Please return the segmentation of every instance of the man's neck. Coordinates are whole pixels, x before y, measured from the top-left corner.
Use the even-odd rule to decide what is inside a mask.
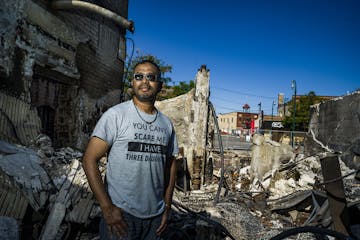
[[[133,101],[136,107],[140,110],[146,113],[151,114],[155,113],[155,111],[156,111],[154,106],[154,102],[143,102],[139,100],[134,96],[133,99]]]

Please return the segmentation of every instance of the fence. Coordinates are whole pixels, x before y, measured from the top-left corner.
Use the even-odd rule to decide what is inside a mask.
[[[291,145],[291,139],[293,134],[294,142],[294,147],[303,146],[307,132],[293,131],[269,130],[261,129],[256,131],[256,133],[259,133],[270,138],[271,140]],[[222,143],[224,149],[241,150],[247,150],[247,151],[251,150],[252,138],[252,134],[248,133],[248,134],[239,135],[227,134],[222,133]],[[214,148],[218,148],[219,144],[218,143],[217,137],[215,137]]]
[[[293,136],[294,145],[292,146],[303,146],[304,144],[305,138],[307,134],[307,132],[295,131],[274,130],[271,130],[259,129],[261,130],[257,131],[265,136],[267,136],[272,140],[283,143],[291,145],[292,144],[291,142]]]

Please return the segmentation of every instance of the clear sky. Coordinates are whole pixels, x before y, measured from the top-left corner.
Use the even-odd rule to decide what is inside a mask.
[[[173,67],[173,72],[166,75],[176,82],[193,80],[200,65],[205,64],[210,71],[210,101],[214,104],[217,113],[225,113],[235,111],[241,111],[244,104],[249,103],[251,112],[258,112],[260,101],[265,114],[271,114],[273,101],[277,102],[277,93],[284,93],[285,98],[290,98],[294,92],[290,82],[295,79],[297,87],[297,94],[303,95],[313,90],[317,95],[340,96],[360,88],[360,0],[224,0],[220,1],[210,0],[152,0],[129,0],[129,8],[128,19],[135,21],[135,34],[128,32],[126,36],[134,40],[135,50],[143,54],[151,54]],[[128,53],[132,48],[132,43],[127,41]]]

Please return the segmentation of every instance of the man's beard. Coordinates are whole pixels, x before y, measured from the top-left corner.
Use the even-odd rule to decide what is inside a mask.
[[[134,93],[137,99],[142,102],[154,102],[156,99],[157,91],[154,91],[153,93],[154,88],[150,86],[146,86],[148,87],[150,91],[149,94],[145,93],[146,94],[140,94],[140,88],[143,86],[139,86],[137,90],[134,89]]]

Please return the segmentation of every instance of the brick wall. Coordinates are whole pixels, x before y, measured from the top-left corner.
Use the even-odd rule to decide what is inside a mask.
[[[79,44],[76,52],[76,64],[81,75],[80,80],[80,87],[84,89],[89,96],[93,98],[98,98],[103,96],[108,92],[113,90],[122,88],[122,80],[125,55],[119,56],[118,51],[121,44],[125,45],[125,30],[120,28],[110,21],[94,13],[76,10],[67,12],[62,11],[57,14],[63,18],[65,23],[75,29],[83,33],[90,38],[88,41]],[[105,7],[110,10],[115,10],[115,12],[122,13],[122,16],[127,16],[127,1],[96,1],[96,4]]]

